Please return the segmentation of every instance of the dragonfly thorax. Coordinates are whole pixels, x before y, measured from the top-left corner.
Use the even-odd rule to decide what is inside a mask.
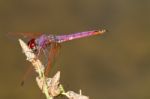
[[[57,40],[55,36],[56,35],[48,35],[48,39],[50,43],[53,42],[57,42]]]

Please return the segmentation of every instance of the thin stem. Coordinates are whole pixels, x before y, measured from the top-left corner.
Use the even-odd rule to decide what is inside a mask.
[[[43,79],[43,92],[46,96],[47,99],[53,99],[53,97],[49,95],[47,81],[46,83],[46,78],[44,74],[44,69],[45,69],[40,60],[36,58],[36,56],[33,52],[26,44],[27,43],[24,43],[20,38],[19,40],[20,44],[22,48],[22,49],[26,56],[28,61],[30,61],[34,67],[36,72],[38,73],[40,79]]]

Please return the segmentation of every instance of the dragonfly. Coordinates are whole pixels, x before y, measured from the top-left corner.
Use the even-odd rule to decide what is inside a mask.
[[[45,75],[47,76],[51,68],[52,63],[55,59],[56,58],[58,53],[59,53],[60,45],[62,43],[73,40],[81,38],[83,38],[96,35],[101,35],[106,31],[104,30],[93,30],[91,31],[87,31],[74,33],[62,35],[57,35],[42,33],[35,33],[35,35],[32,33],[15,33],[21,35],[26,38],[30,38],[29,39],[27,43],[29,48],[36,54],[36,55],[38,59],[43,52],[45,54],[47,52],[48,52],[48,56],[47,53],[45,56],[47,56],[46,58],[48,61],[47,60],[47,65],[45,71]],[[27,77],[25,76],[24,75],[22,82],[23,85],[24,79]],[[25,75],[27,75],[28,74],[30,69],[29,69]],[[48,51],[47,48],[50,47],[50,48]]]

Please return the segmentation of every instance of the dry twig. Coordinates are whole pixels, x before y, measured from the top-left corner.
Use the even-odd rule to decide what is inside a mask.
[[[72,91],[65,92],[63,86],[61,85],[59,79],[60,81],[60,71],[59,71],[55,74],[53,78],[49,78],[45,77],[44,73],[45,69],[44,65],[42,64],[40,60],[36,58],[36,56],[30,48],[20,39],[19,40],[19,41],[23,51],[23,54],[24,52],[26,56],[28,61],[31,62],[34,67],[35,71],[38,73],[38,77],[36,77],[36,80],[39,87],[46,96],[47,99],[52,99],[56,96],[60,95],[64,95],[70,99],[89,99],[88,97],[81,94],[82,93],[78,94]]]

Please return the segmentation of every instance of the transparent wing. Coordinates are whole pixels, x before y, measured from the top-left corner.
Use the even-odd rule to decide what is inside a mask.
[[[29,66],[26,71],[22,78],[21,82],[21,86],[23,86],[25,81],[32,71],[33,70],[33,66]],[[36,58],[38,58],[38,60],[41,56],[41,49],[39,49],[39,51],[37,53]]]
[[[25,73],[21,79],[22,79],[21,82],[21,86],[23,86],[26,79],[29,75],[33,69],[33,66],[29,66]]]
[[[19,32],[10,32],[6,34],[9,36],[14,36],[12,37],[23,38],[21,37],[26,38],[32,39],[30,38],[36,38],[43,34],[44,33],[38,32],[33,33],[29,32],[23,32],[25,33]]]
[[[49,52],[48,59],[48,63],[45,70],[45,75],[48,76],[48,74],[51,68],[54,61],[58,55],[59,54],[60,44],[58,43],[51,43],[51,46]]]

